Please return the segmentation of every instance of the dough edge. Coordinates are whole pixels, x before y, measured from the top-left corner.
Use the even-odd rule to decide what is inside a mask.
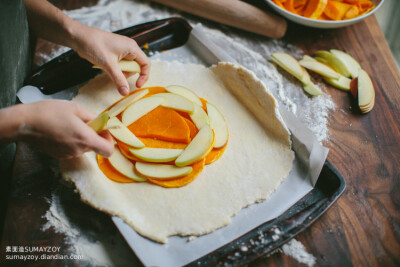
[[[167,243],[168,237],[173,235],[186,236],[197,236],[207,234],[212,232],[227,225],[231,222],[231,218],[244,208],[254,203],[263,201],[270,196],[287,176],[291,170],[294,154],[290,149],[290,134],[281,117],[278,111],[278,106],[275,100],[264,84],[251,72],[237,65],[229,63],[219,63],[219,64],[210,68],[210,69],[226,88],[239,99],[244,100],[244,104],[260,122],[266,118],[264,109],[268,109],[267,119],[275,126],[268,129],[268,123],[263,123],[263,127],[273,132],[274,137],[282,146],[282,150],[290,150],[288,154],[287,158],[290,163],[282,177],[271,190],[262,197],[255,198],[239,208],[210,228],[195,229],[197,231],[177,230],[173,232],[163,233],[155,231],[157,229],[149,229],[137,223],[128,216],[125,216],[123,210],[116,210],[100,202],[94,197],[90,187],[86,186],[86,179],[73,170],[73,165],[80,164],[86,160],[96,160],[93,152],[86,153],[80,158],[60,162],[63,178],[74,183],[79,191],[82,201],[99,210],[120,217],[136,231],[140,234],[157,242],[163,243]],[[240,84],[240,86],[233,86],[230,81],[233,76],[236,80],[236,84]],[[102,175],[105,180],[109,180],[100,171],[96,175]],[[252,105],[254,100],[257,100],[258,105]],[[260,103],[257,99],[264,99]]]

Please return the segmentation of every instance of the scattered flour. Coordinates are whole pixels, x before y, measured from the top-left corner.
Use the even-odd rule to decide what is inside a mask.
[[[315,265],[316,259],[315,257],[307,252],[301,242],[300,242],[295,239],[293,239],[289,241],[289,242],[282,246],[282,249],[285,254],[292,257],[298,261],[299,262],[305,264],[310,267]]]
[[[113,31],[133,25],[159,19],[175,16],[183,16],[192,25],[201,22],[212,41],[219,47],[223,47],[226,52],[240,64],[255,72],[257,76],[267,84],[279,103],[294,114],[314,132],[320,142],[329,140],[328,123],[329,113],[336,107],[328,94],[310,98],[303,91],[300,83],[292,77],[268,61],[272,53],[278,51],[286,52],[300,59],[303,53],[301,49],[280,40],[275,40],[239,31],[185,14],[179,13],[171,9],[147,1],[105,0],[100,0],[96,6],[82,8],[77,10],[65,11],[72,18],[82,23],[108,31]],[[49,201],[50,207],[44,216],[48,222],[43,226],[43,231],[51,228],[65,236],[65,242],[70,245],[71,252],[84,256],[90,266],[95,265],[101,266],[124,265],[123,260],[132,257],[122,249],[128,246],[121,241],[110,244],[107,234],[100,234],[90,238],[84,235],[80,229],[70,221],[70,217],[66,213],[59,197],[58,191],[54,191]],[[294,239],[282,247],[284,253],[309,266],[314,266],[315,258],[307,252],[301,243]],[[41,65],[53,58],[68,50],[68,48],[56,45],[52,49],[50,53],[37,52],[34,61],[37,66]],[[327,91],[322,82],[314,81],[322,90]],[[275,233],[272,239],[277,240],[280,233]],[[185,62],[196,59],[185,58],[181,62]],[[119,255],[125,253],[122,257],[112,257],[109,255]],[[248,248],[242,246],[241,250],[245,252]],[[177,60],[181,60],[178,55]]]

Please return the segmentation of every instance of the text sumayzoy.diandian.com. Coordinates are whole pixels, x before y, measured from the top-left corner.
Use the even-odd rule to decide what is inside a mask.
[[[60,247],[54,246],[6,246],[5,250],[6,254],[5,260],[21,260],[25,261],[34,260],[34,261],[41,260],[79,260],[83,259],[83,255],[69,254],[71,255],[64,254],[60,254]]]
[[[6,260],[19,260],[26,261],[51,260],[82,260],[84,256],[80,255],[72,254],[68,255],[58,254],[47,254],[46,253],[37,255],[31,254],[18,254],[6,255]]]

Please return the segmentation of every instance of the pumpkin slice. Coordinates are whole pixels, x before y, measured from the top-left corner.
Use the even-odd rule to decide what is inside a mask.
[[[202,171],[204,167],[205,163],[205,159],[203,159],[191,165],[192,169],[191,173],[185,176],[179,178],[167,180],[160,180],[152,178],[147,178],[148,182],[167,188],[177,188],[182,187],[192,182]]]
[[[220,148],[214,148],[209,152],[205,158],[205,164],[207,165],[212,163],[219,159],[223,154],[224,153],[228,143],[227,141],[224,146]]]
[[[190,130],[187,124],[183,118],[175,111],[171,109],[159,106],[128,126],[128,128],[136,137],[155,138],[161,140],[180,143],[190,143]]]
[[[183,117],[189,128],[190,132],[190,139],[193,140],[193,139],[196,135],[198,132],[199,131],[191,120],[185,117]]]
[[[103,157],[99,155],[97,155],[97,159],[98,165],[100,169],[106,177],[113,181],[121,183],[132,183],[136,182],[135,180],[127,178],[116,170],[114,168],[110,163],[108,159]]]

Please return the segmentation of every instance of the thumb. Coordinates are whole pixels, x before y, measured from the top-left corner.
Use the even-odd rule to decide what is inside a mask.
[[[102,136],[97,134],[93,131],[91,131],[92,134],[87,143],[87,147],[92,150],[96,153],[99,154],[104,157],[108,157],[112,155],[114,149],[114,145],[112,140],[111,138],[107,138],[107,136]]]
[[[117,62],[113,62],[106,65],[104,70],[110,77],[112,79],[118,90],[121,95],[127,95],[129,92],[129,85],[126,78],[120,68]]]

